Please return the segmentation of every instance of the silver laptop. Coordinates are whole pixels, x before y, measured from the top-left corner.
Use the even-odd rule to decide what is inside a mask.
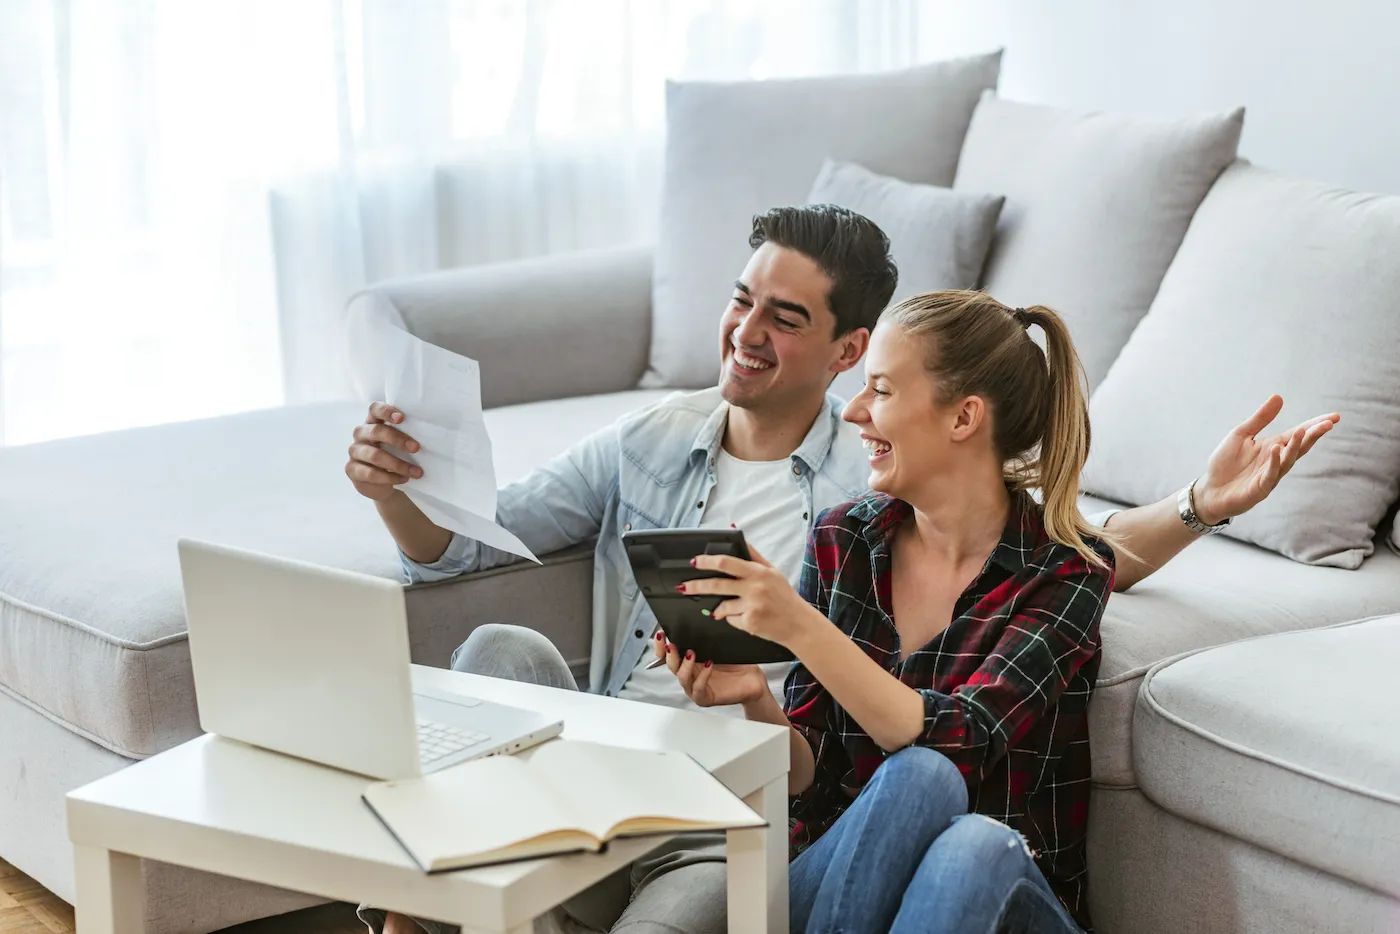
[[[561,733],[563,722],[537,713],[451,693],[413,693],[403,587],[392,581],[182,538],[178,543],[200,724],[205,731],[376,778],[391,779],[413,777],[476,757],[521,750]]]

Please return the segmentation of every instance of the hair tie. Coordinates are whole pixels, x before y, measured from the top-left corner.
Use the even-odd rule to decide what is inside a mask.
[[[1029,314],[1025,308],[1017,307],[1010,312],[1016,321],[1024,330],[1028,330],[1032,322]]]

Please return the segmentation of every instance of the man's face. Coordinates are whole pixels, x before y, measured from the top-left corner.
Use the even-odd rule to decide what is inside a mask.
[[[832,281],[813,260],[800,252],[770,243],[762,244],[753,254],[736,285],[720,327],[722,370],[719,384],[723,398],[737,407],[758,410],[803,405],[822,397],[833,376],[858,362],[869,333],[864,329],[834,339],[836,320],[827,303]]]

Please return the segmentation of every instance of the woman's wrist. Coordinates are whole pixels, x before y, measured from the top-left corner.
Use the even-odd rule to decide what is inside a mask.
[[[743,702],[741,706],[746,718],[752,721],[763,722],[786,726],[789,722],[787,717],[781,706],[769,690],[765,689],[759,696]]]
[[[824,642],[834,634],[844,636],[820,610],[808,603],[805,612],[805,617],[801,625],[796,628],[796,633],[785,646],[800,660],[804,661]]]

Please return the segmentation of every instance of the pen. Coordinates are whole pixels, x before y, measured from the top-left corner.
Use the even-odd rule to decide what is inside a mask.
[[[654,660],[646,666],[644,670],[651,670],[666,664],[666,657],[662,657]]]

